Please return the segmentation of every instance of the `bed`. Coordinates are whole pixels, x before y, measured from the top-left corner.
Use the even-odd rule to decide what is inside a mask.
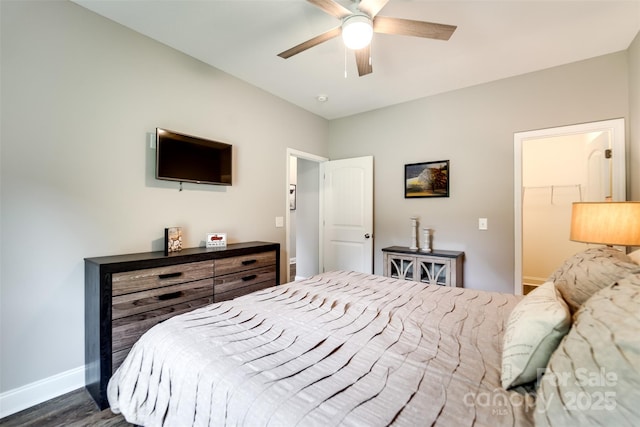
[[[535,388],[528,383],[505,388],[503,353],[506,333],[514,321],[510,315],[530,297],[431,285],[359,273],[338,271],[263,290],[174,317],[150,329],[136,344],[108,384],[108,398],[112,411],[123,414],[130,423],[147,426],[331,426],[437,425],[444,426],[528,426],[550,420],[547,410],[557,403],[547,395],[545,411],[536,408]],[[554,337],[557,345],[563,337]]]

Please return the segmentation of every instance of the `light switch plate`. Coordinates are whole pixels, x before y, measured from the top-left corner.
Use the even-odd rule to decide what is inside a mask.
[[[280,228],[284,227],[284,217],[280,216],[276,216],[278,217],[275,217],[275,224],[276,228]]]
[[[487,218],[479,218],[478,223],[478,229],[481,230],[487,230],[488,228],[488,222]]]

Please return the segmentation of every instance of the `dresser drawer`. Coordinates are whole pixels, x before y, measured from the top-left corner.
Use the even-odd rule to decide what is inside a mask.
[[[145,312],[153,311],[162,308],[182,303],[191,300],[209,297],[213,296],[213,278],[200,280],[174,285],[116,296],[112,297],[112,319],[114,320]]]
[[[214,260],[205,261],[173,265],[169,266],[138,270],[113,274],[112,281],[112,295],[115,296],[182,283],[204,279],[213,277],[214,271]]]
[[[230,274],[221,277],[215,276],[214,294],[215,302],[218,302],[234,298],[257,290],[276,285],[276,267],[275,265],[266,267],[253,269],[238,273]]]
[[[215,261],[215,273],[216,277],[219,276],[246,270],[268,266],[276,265],[276,254],[273,250],[268,252],[256,253],[255,254],[219,259]]]

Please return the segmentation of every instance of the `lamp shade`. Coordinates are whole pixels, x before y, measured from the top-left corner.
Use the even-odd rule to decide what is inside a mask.
[[[371,41],[373,33],[373,28],[371,19],[368,16],[359,14],[355,14],[344,19],[342,26],[342,37],[346,47],[355,50],[366,47]]]
[[[640,202],[581,202],[573,203],[570,236],[570,240],[580,242],[609,245],[632,246],[640,246]]]

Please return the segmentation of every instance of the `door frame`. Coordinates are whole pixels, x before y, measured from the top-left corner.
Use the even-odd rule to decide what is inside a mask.
[[[291,170],[290,165],[291,158],[299,158],[318,163],[319,164],[328,161],[328,158],[305,152],[291,148],[286,148],[286,176],[284,190],[283,194],[288,195],[290,186],[290,174]],[[286,284],[291,281],[290,274],[289,259],[290,261],[290,243],[291,233],[289,201],[289,197],[285,197],[285,249],[286,271],[284,276]],[[322,221],[322,212],[320,215],[320,221]],[[322,250],[320,253],[320,257],[322,257]],[[319,245],[322,245],[321,240]]]
[[[614,154],[613,159],[613,173],[612,177],[613,183],[613,201],[626,201],[626,161],[625,122],[624,118],[614,119],[564,126],[528,131],[514,133],[514,247],[515,251],[514,286],[514,294],[523,295],[522,261],[523,245],[522,238],[522,144],[528,140],[579,134],[583,133],[609,131],[612,137],[611,146]],[[623,153],[617,156],[615,153]]]

